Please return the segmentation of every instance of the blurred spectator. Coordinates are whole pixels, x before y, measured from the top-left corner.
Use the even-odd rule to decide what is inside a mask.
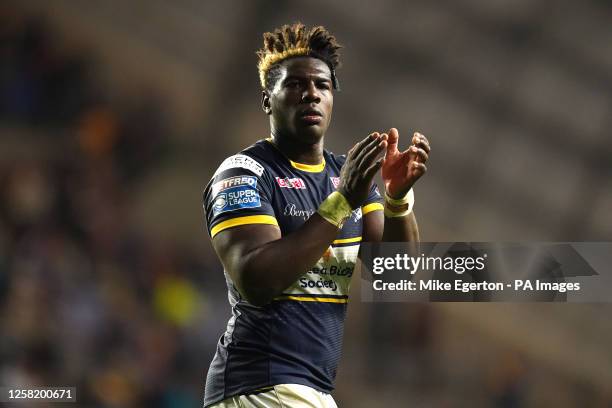
[[[200,405],[204,360],[193,359],[202,355],[199,344],[190,340],[191,334],[207,326],[203,300],[208,288],[201,286],[201,269],[183,266],[203,264],[196,255],[183,250],[179,255],[167,245],[153,241],[130,229],[126,217],[126,192],[129,183],[145,176],[148,169],[159,161],[162,145],[169,129],[153,93],[147,90],[127,104],[112,104],[95,91],[105,87],[91,72],[88,54],[67,55],[60,51],[52,31],[43,19],[35,18],[0,25],[0,118],[5,122],[47,129],[67,150],[61,157],[45,161],[9,162],[0,167],[0,322],[3,334],[0,339],[0,383],[4,385],[73,385],[78,387],[78,399],[81,404],[112,407],[171,407]]]

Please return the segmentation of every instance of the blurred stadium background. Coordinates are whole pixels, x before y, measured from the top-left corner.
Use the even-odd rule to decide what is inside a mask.
[[[607,1],[532,0],[384,1],[355,4],[349,1],[225,1],[221,2],[142,0],[73,1],[4,0],[0,8],[0,385],[77,385],[80,407],[200,407],[205,373],[229,313],[221,267],[212,251],[203,223],[201,192],[220,160],[268,134],[268,123],[261,111],[254,51],[260,46],[261,32],[295,20],[328,26],[345,46],[333,124],[326,141],[332,151],[343,152],[373,130],[398,127],[405,140],[416,128],[428,136],[434,147],[428,175],[418,186],[416,209],[424,241],[610,241],[612,236],[612,5]],[[359,287],[355,287],[345,334],[345,347],[335,395],[340,407],[612,407],[612,307],[603,304],[368,304],[358,301]]]

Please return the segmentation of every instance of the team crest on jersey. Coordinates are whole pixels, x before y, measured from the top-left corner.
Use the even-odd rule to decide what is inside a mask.
[[[256,187],[257,183],[257,179],[252,176],[238,176],[224,179],[214,184],[212,192],[215,197],[213,201],[213,212],[215,216],[222,213],[243,209],[261,207],[261,202],[259,193]]]
[[[275,179],[277,183],[281,188],[298,189],[306,189],[306,185],[303,179],[299,178],[285,178],[275,177]]]
[[[252,158],[246,155],[240,154],[236,154],[225,159],[215,173],[215,175],[220,173],[228,169],[235,168],[243,168],[251,171],[258,176],[262,175],[264,171],[264,167]]]
[[[330,179],[335,189],[337,189],[339,187],[340,181],[340,177],[330,177]]]

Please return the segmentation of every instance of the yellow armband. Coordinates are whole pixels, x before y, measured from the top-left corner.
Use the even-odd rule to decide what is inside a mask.
[[[338,191],[334,191],[321,203],[317,211],[321,217],[339,228],[341,228],[344,222],[351,214],[352,210],[350,205],[346,198]]]

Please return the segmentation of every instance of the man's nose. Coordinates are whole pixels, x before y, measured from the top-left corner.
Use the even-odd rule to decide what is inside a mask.
[[[320,98],[319,91],[316,86],[314,82],[315,81],[308,81],[307,85],[303,91],[302,98],[303,102],[320,102]]]

